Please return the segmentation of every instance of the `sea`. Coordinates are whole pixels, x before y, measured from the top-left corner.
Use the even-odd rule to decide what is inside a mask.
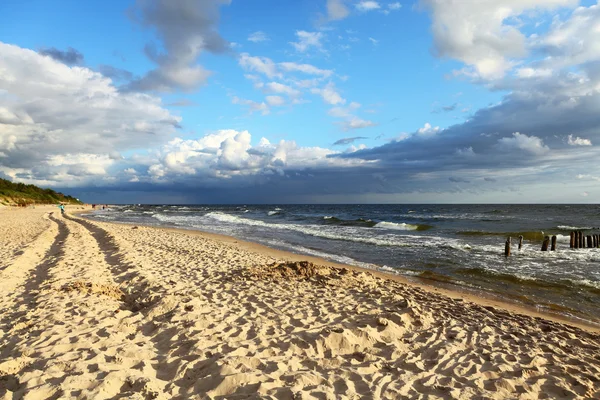
[[[87,217],[98,220],[132,224],[182,228],[223,234],[300,254],[315,256],[333,261],[405,276],[413,280],[492,297],[600,326],[600,248],[570,249],[570,231],[583,231],[585,235],[600,234],[600,205],[309,205],[114,205],[91,213]],[[543,237],[557,235],[557,251],[541,251]],[[511,257],[504,257],[505,243],[508,236],[512,238]],[[519,235],[524,237],[522,249],[518,249]]]

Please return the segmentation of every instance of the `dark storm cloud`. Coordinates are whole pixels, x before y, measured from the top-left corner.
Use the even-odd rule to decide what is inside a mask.
[[[124,69],[122,69],[112,66],[103,64],[98,66],[98,71],[103,75],[110,78],[114,81],[130,81],[133,77],[133,73]]]
[[[344,138],[336,141],[333,145],[346,145],[351,144],[355,141],[357,140],[368,139],[367,137],[351,137],[347,138]]]
[[[454,104],[446,106],[443,106],[442,109],[444,112],[448,112],[453,111],[457,108],[458,104],[456,103],[454,103]]]
[[[449,112],[453,111],[458,107],[458,103],[454,103],[454,104],[443,106],[440,108],[436,108],[436,109],[432,111],[432,113],[437,114],[444,112]]]
[[[452,176],[448,178],[449,180],[450,181],[456,183],[469,183],[470,181],[466,179],[459,177]]]
[[[78,65],[83,63],[84,57],[82,53],[72,47],[68,47],[66,51],[59,50],[53,47],[48,48],[43,48],[39,50],[39,54],[50,57],[58,61],[68,65]]]
[[[587,89],[594,83],[564,74],[560,79],[550,78],[533,82],[511,82],[512,87],[522,88],[506,96],[500,104],[479,110],[467,121],[436,132],[416,132],[403,139],[378,147],[335,156],[379,161],[390,166],[402,166],[407,169],[421,172],[455,168],[514,168],[539,164],[543,160],[551,162],[580,154],[583,158],[599,154],[595,149],[572,151],[564,140],[570,134],[597,142],[600,140],[600,93]]]

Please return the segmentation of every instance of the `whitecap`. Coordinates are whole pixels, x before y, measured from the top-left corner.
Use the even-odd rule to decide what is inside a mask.
[[[416,230],[420,227],[417,225],[402,223],[396,223],[383,221],[378,223],[373,227],[378,228],[389,229],[394,230],[398,230],[409,231]]]

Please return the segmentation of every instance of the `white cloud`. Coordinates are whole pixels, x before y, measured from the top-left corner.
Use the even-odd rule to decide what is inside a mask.
[[[356,117],[353,116],[348,120],[342,123],[342,126],[344,130],[348,130],[359,129],[373,126],[377,125],[374,122]]]
[[[543,60],[542,64],[557,68],[561,68],[600,60],[600,5],[596,4],[589,7],[578,7],[566,21],[555,18],[548,33],[541,35],[533,40],[533,45],[541,49],[547,53],[549,57]]]
[[[337,91],[334,84],[331,82],[321,89],[315,88],[311,89],[311,93],[320,95],[326,103],[333,105],[344,104],[346,101]]]
[[[514,132],[512,137],[508,137],[502,138],[498,140],[498,146],[505,150],[512,150],[516,149],[523,150],[529,153],[536,155],[541,155],[547,153],[549,149],[543,142],[540,138],[533,136],[528,136],[518,132]]]
[[[176,131],[182,118],[173,115],[163,107],[159,98],[142,93],[124,93],[117,90],[111,80],[98,73],[83,67],[70,67],[33,51],[0,42],[0,86],[6,95],[0,97],[0,151],[3,155],[0,159],[0,172],[30,182],[42,182],[46,184],[79,184],[101,175],[108,176],[109,170],[120,157],[117,153],[148,147],[162,142]]]
[[[248,178],[264,179],[274,175],[283,176],[287,170],[304,170],[310,168],[319,168],[352,166],[364,164],[364,161],[350,160],[327,157],[339,152],[317,147],[300,147],[293,141],[281,141],[277,144],[272,144],[263,137],[257,146],[251,146],[252,139],[249,131],[238,131],[229,129],[217,131],[195,140],[174,139],[161,148],[156,158],[148,160],[147,177],[139,176],[140,180],[150,180],[154,182],[172,182],[175,178],[184,179],[188,178],[204,184],[226,185],[237,178],[236,185],[249,183]]]
[[[242,53],[238,60],[239,64],[246,70],[261,73],[272,79],[273,78],[282,76],[280,72],[278,72],[276,64],[270,59],[266,57],[251,56],[247,53]]]
[[[294,81],[294,85],[302,89],[306,89],[313,88],[319,85],[321,80],[317,79],[305,79],[303,80],[296,80]]]
[[[379,42],[379,40],[377,40],[371,37],[369,37],[369,42],[370,40],[373,45],[377,45]]]
[[[309,75],[316,75],[319,79],[329,77],[333,74],[332,70],[321,69],[313,65],[305,63],[301,64],[293,62],[284,62],[276,63],[268,57],[251,56],[249,53],[242,53],[237,61],[244,70],[259,73],[264,75],[271,79],[276,78],[283,79],[285,78],[284,73],[288,74],[297,72]],[[258,76],[250,74],[246,74],[245,77],[256,83],[261,80]]]
[[[160,47],[165,50],[160,51],[154,42],[148,43],[144,48],[146,55],[158,67],[146,73],[143,77],[134,80],[127,85],[128,89],[136,91],[156,91],[167,92],[175,90],[193,90],[205,82],[211,73],[196,62],[202,53],[207,51],[217,54],[225,53],[231,46],[219,34],[217,29],[220,7],[229,4],[231,0],[207,0],[195,2],[186,1],[148,0],[135,2],[129,14],[134,21],[155,31],[157,37],[160,41]],[[185,14],[185,18],[180,17]]]
[[[563,6],[573,6],[577,4],[577,0],[482,0],[475,2],[458,2],[450,0],[421,0],[421,4],[425,5],[432,13],[432,27],[435,48],[439,56],[452,58],[464,62],[468,67],[460,72],[474,77],[489,80],[502,78],[511,69],[518,64],[518,59],[523,58],[528,54],[526,38],[517,25],[509,22],[528,10],[549,10]]]
[[[600,177],[587,174],[578,174],[576,177],[577,179],[582,180],[587,180],[600,181]]]
[[[311,75],[318,75],[326,78],[333,74],[333,70],[328,70],[320,69],[312,65],[308,64],[299,64],[292,62],[283,62],[278,64],[282,70],[289,72],[300,72]]]
[[[266,96],[266,100],[269,105],[272,106],[281,106],[285,104],[285,100],[280,96]]]
[[[551,76],[553,72],[552,69],[544,68],[538,68],[524,67],[516,69],[516,73],[517,77],[522,78],[530,78],[547,77]]]
[[[107,168],[113,164],[114,160],[109,157],[111,156],[104,154],[89,154],[81,153],[75,154],[65,153],[67,154],[53,155],[48,157],[46,161],[47,166],[54,167],[55,172],[64,176],[85,177],[102,176],[107,174]]]
[[[355,5],[355,7],[362,12],[366,12],[380,9],[381,8],[380,4],[376,1],[368,0],[362,0]]]
[[[300,95],[300,91],[299,91],[288,86],[277,82],[270,82],[265,85],[265,89],[270,92],[273,93],[285,94],[291,97],[297,97]]]
[[[250,113],[259,112],[263,115],[267,115],[271,112],[268,106],[265,102],[259,103],[251,100],[245,99],[240,98],[235,95],[232,99],[232,104],[243,105],[248,107]]]
[[[377,125],[373,121],[365,120],[360,118],[355,115],[356,111],[362,106],[356,102],[351,102],[348,106],[344,107],[339,106],[331,108],[328,112],[329,115],[335,118],[340,118],[345,120],[338,124],[341,125],[342,129],[347,130],[359,129],[373,126]]]
[[[258,31],[249,35],[248,40],[249,41],[256,43],[267,41],[269,40],[268,36],[262,31]]]
[[[387,9],[383,10],[383,12],[385,15],[389,15],[391,12],[400,10],[402,6],[401,3],[397,2],[393,3],[390,3],[386,5]]]
[[[428,137],[436,135],[443,130],[438,126],[434,127],[429,123],[427,123],[429,122],[425,123],[423,127],[418,129],[416,132],[417,135],[423,137]]]
[[[573,135],[569,135],[568,138],[568,144],[571,146],[592,146],[592,144],[591,140],[578,137],[574,137]]]
[[[329,20],[340,20],[346,18],[349,14],[349,10],[345,5],[343,0],[327,0],[326,6],[327,8],[327,16]]]
[[[317,49],[322,50],[322,45],[321,41],[323,38],[323,32],[318,32],[296,31],[296,35],[298,40],[297,42],[290,42],[298,52],[305,52],[313,47]]]

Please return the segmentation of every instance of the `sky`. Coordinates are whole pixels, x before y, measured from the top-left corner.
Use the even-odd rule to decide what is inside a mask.
[[[561,0],[169,0],[87,1],[3,0],[0,4],[0,178],[57,189],[91,203],[119,203],[598,203],[600,196],[600,5],[595,1]]]

